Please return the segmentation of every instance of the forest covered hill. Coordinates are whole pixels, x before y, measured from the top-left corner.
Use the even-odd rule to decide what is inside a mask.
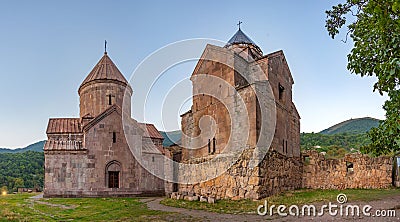
[[[8,148],[0,148],[0,153],[15,153],[29,151],[43,152],[43,148],[46,141],[40,141],[23,148],[12,149]]]
[[[379,123],[380,120],[373,118],[367,117],[363,117],[365,118],[359,118],[347,120],[330,127],[320,132],[322,134],[329,135],[345,133],[354,134],[365,133],[369,131],[372,127],[376,127],[380,124]]]

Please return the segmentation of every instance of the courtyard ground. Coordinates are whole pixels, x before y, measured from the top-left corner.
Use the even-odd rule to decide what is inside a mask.
[[[303,190],[291,191],[278,195],[273,196],[259,201],[243,200],[236,201],[226,200],[221,200],[214,204],[167,199],[155,199],[147,202],[149,209],[173,212],[177,212],[195,217],[202,215],[205,221],[303,221],[400,221],[400,189],[384,189],[380,190],[376,189],[372,190],[364,189],[351,189],[347,190]],[[288,208],[293,205],[299,206],[300,211],[300,216],[279,216],[276,211],[278,205],[284,205]],[[268,204],[268,207],[275,206],[273,215],[261,216],[257,215],[257,207],[261,204],[265,204],[266,200]],[[323,205],[329,205],[329,203],[337,205],[338,214],[332,217],[326,207],[322,216],[317,215]],[[316,208],[316,216],[303,216],[301,212],[302,206],[313,204]],[[340,205],[337,201],[337,195],[345,194],[348,201]],[[353,216],[351,206],[357,206],[360,210],[359,216]],[[372,208],[366,211],[371,216],[363,215],[362,209],[368,204]],[[381,217],[376,216],[379,213],[393,214],[391,216]],[[346,217],[346,207],[350,213]],[[340,206],[342,206],[342,217],[340,214]],[[287,214],[288,209],[284,210]],[[306,214],[308,212],[306,207]]]
[[[306,216],[294,217],[288,216],[284,217],[276,215],[270,216],[260,216],[256,214],[256,207],[265,200],[257,201],[244,200],[238,201],[219,201],[215,204],[210,204],[195,202],[179,201],[161,198],[43,198],[37,194],[15,194],[0,196],[0,221],[352,221],[356,220],[369,221],[400,221],[400,190],[355,190],[333,191],[310,191],[304,190],[288,192],[284,194],[268,198],[269,204],[283,204],[287,205],[296,204],[300,205],[314,203],[318,208],[329,202],[336,203],[336,193],[345,193],[348,198],[347,204],[358,205],[362,206],[368,204],[374,208],[369,212],[374,213],[376,209],[395,209],[396,217],[368,217],[364,216],[356,217],[332,217],[327,213],[322,216]],[[159,202],[166,204],[174,206],[166,206]]]

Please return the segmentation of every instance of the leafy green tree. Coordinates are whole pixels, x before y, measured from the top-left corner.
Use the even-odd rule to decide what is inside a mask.
[[[400,54],[400,0],[346,0],[345,3],[336,5],[330,10],[326,11],[327,16],[326,27],[329,34],[333,39],[337,35],[342,27],[346,24],[347,30],[346,40],[349,35],[355,44],[348,57],[348,68],[351,72],[363,76],[373,76],[377,77],[377,81],[374,85],[374,91],[377,90],[380,94],[387,93],[390,99],[384,103],[384,107],[386,114],[386,120],[382,121],[378,127],[370,131],[369,135],[372,141],[369,146],[364,147],[364,151],[377,155],[400,151]]]
[[[27,151],[28,152],[14,153],[0,153],[0,186],[7,186],[10,191],[16,191],[17,187],[22,187],[35,188],[33,187],[41,188],[43,187],[44,173],[44,156],[43,152],[39,152]]]
[[[24,180],[21,178],[15,178],[14,181],[14,189],[18,189],[19,188],[24,187]]]

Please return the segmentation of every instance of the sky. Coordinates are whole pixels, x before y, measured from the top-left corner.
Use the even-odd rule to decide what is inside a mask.
[[[301,132],[318,132],[337,123],[351,118],[368,117],[384,119],[384,112],[382,106],[386,98],[373,91],[374,78],[361,77],[351,73],[346,69],[347,55],[353,46],[351,42],[343,43],[344,33],[333,40],[329,37],[325,28],[325,11],[340,1],[305,0],[301,1],[284,0],[278,1],[265,0],[261,1],[153,1],[121,1],[78,0],[64,1],[3,1],[0,11],[0,99],[0,147],[15,148],[22,147],[47,138],[45,133],[49,117],[79,117],[79,99],[77,91],[81,83],[104,53],[104,39],[108,42],[107,48],[108,54],[126,78],[131,80],[134,96],[141,95],[141,81],[147,81],[151,74],[142,73],[135,76],[136,71],[153,55],[169,44],[190,39],[210,39],[225,42],[237,31],[237,22],[242,20],[241,29],[266,53],[283,50],[295,82],[293,86],[293,98],[301,117]],[[186,111],[190,104],[187,100],[190,96],[191,88],[189,79],[197,60],[192,60],[172,66],[163,72],[149,94],[149,107],[143,116],[133,98],[132,102],[133,118],[155,124],[159,130],[175,130],[179,128],[179,113]],[[181,99],[171,111],[166,104],[158,104],[165,99],[171,104]],[[191,48],[194,54],[201,55],[203,46]],[[167,96],[167,88],[176,84],[175,91]]]

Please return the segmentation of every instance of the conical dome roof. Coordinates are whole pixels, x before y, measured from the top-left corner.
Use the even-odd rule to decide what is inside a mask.
[[[239,27],[238,31],[232,36],[225,46],[226,47],[228,47],[234,45],[240,45],[245,44],[253,46],[258,52],[258,53],[262,55],[262,50],[258,47],[256,43],[249,38]]]
[[[100,60],[81,84],[80,89],[84,86],[88,84],[93,81],[100,80],[112,80],[120,82],[127,85],[129,83],[128,82],[120,71],[107,54],[107,52],[105,52],[103,56]]]
[[[242,32],[240,28],[232,37],[227,43],[227,45],[238,44],[252,44],[256,46],[256,44],[243,32]]]

